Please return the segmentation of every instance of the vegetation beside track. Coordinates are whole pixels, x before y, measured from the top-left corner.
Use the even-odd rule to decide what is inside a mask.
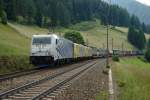
[[[0,75],[4,74],[13,73],[14,72],[26,70],[34,68],[33,66],[29,64],[29,57],[27,56],[1,56],[0,59]]]
[[[117,93],[118,100],[148,100],[150,97],[150,83],[150,63],[148,63],[141,59],[137,58],[124,58],[119,61],[121,62],[117,62],[113,63],[112,69],[113,73],[113,78],[114,80],[117,84],[117,89],[118,95]]]

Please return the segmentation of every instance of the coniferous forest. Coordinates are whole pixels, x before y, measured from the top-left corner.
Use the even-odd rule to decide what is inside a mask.
[[[74,24],[78,23],[82,21],[86,21],[96,19],[94,18],[101,20],[101,24],[105,25],[108,23],[113,26],[118,26],[131,27],[136,29],[134,30],[139,30],[139,32],[143,32],[141,34],[145,32],[150,33],[150,26],[146,25],[142,22],[140,22],[138,17],[134,15],[130,15],[127,11],[127,10],[120,7],[116,5],[110,5],[107,3],[100,0],[0,0],[0,19],[1,23],[6,24],[7,24],[7,21],[11,21],[23,24],[28,24],[28,25],[32,24],[37,25],[40,27],[54,27],[59,26],[66,27],[72,24]],[[136,44],[137,42],[135,43],[133,42],[135,38],[129,37],[128,38],[128,39],[132,44]],[[143,45],[138,48],[143,48]],[[130,33],[128,36],[131,36]],[[145,39],[142,40],[145,41]]]
[[[130,21],[132,17],[129,14],[126,9],[124,9],[116,5],[110,5],[100,0],[0,0],[0,14],[1,20],[6,20],[6,18],[11,21],[14,21],[25,24],[35,24],[41,27],[44,26],[67,26],[71,24],[77,23],[81,21],[92,20],[93,18],[97,18],[101,20],[102,24],[106,24],[107,22],[107,17],[108,15],[109,22],[111,25],[120,26],[129,26],[132,22]],[[136,21],[135,25],[142,28],[143,23],[140,23],[139,19],[135,16],[135,21]],[[109,15],[108,13],[109,11]]]

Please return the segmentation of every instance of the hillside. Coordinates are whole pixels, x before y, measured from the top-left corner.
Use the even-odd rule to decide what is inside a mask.
[[[20,33],[25,35],[26,36],[30,37],[34,34],[38,34],[36,33],[43,34],[48,33],[50,31],[50,33],[51,33],[55,32],[54,33],[59,35],[62,36],[63,36],[64,33],[68,31],[72,31],[73,30],[81,32],[84,37],[84,39],[87,43],[88,40],[88,44],[91,46],[94,46],[99,48],[103,48],[104,46],[106,49],[106,27],[99,24],[100,22],[96,20],[97,21],[90,21],[79,23],[75,25],[73,25],[68,28],[60,28],[62,27],[56,28],[52,30],[50,29],[48,32],[48,29],[40,28],[33,26],[28,26],[17,24],[8,24]],[[109,44],[110,50],[112,47],[112,37],[114,40],[114,48],[121,48],[122,43],[124,44],[124,48],[130,49],[129,50],[134,48],[133,46],[128,43],[127,38],[127,33],[116,29],[110,29],[109,38],[110,43],[109,41],[110,46]]]
[[[117,4],[121,6],[122,7],[126,8],[127,9],[129,13],[137,15],[141,21],[141,22],[145,22],[146,24],[150,24],[150,19],[149,21],[150,15],[149,10],[150,12],[150,6],[145,5],[136,1],[137,0],[111,0],[113,4]]]
[[[115,89],[114,87],[116,94],[116,98],[117,96],[118,100],[148,100],[150,91],[150,76],[150,64],[144,61],[143,62],[143,58],[136,58],[131,57],[133,58],[126,58],[120,59],[120,62],[114,62],[112,67],[113,79],[114,83],[115,81]]]
[[[29,55],[29,49],[30,39],[29,39],[26,37],[20,34],[19,32],[12,28],[8,25],[4,25],[0,24],[0,56],[9,55]]]
[[[15,23],[8,23],[9,26],[16,30],[23,35],[25,35],[25,36],[30,38],[30,36],[31,38],[33,34],[46,34],[50,31],[48,29],[42,28],[37,27],[39,26],[35,26],[31,25],[33,26],[30,25],[26,26],[28,25],[23,25]]]

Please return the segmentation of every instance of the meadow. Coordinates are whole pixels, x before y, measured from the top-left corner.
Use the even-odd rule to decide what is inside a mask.
[[[117,86],[116,92],[117,98],[119,100],[149,100],[150,96],[150,83],[150,63],[145,62],[141,59],[134,57],[136,58],[124,58],[119,62],[117,62],[113,63],[112,69],[114,82],[116,82]]]
[[[41,34],[54,33],[60,36],[63,36],[65,32],[72,31],[77,31],[81,33],[83,35],[85,42],[87,42],[88,45],[93,46],[99,48],[106,48],[106,27],[102,25],[101,25],[99,20],[96,20],[92,21],[87,21],[75,24],[68,27],[67,28],[57,27],[53,29],[40,28],[35,26],[30,26],[22,25],[14,23],[10,23],[9,25],[20,33],[30,38],[34,34]],[[123,28],[119,27],[112,28],[112,26],[110,26],[109,29],[109,45],[110,51],[112,48],[112,39],[113,37],[114,47],[114,48],[119,49],[123,48],[122,47],[122,43],[124,45],[124,49],[128,48],[126,49],[130,50],[135,49],[127,40],[127,28]]]

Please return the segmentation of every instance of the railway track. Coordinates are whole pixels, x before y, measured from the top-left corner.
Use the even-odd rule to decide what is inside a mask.
[[[32,74],[43,71],[50,69],[48,68],[44,68],[42,69],[36,68],[32,69],[23,71],[20,71],[8,74],[0,75],[0,82],[4,81],[11,80],[14,78],[22,77],[28,75]],[[62,67],[63,67],[63,66],[62,65]]]
[[[69,65],[65,65],[61,67],[55,67],[51,68],[41,69],[35,72],[27,74],[27,73],[23,75],[21,73],[21,77],[18,73],[18,75],[15,74],[15,77],[8,76],[10,77],[6,79],[5,79],[2,81],[0,81],[0,93],[7,91],[11,89],[13,89],[19,87],[23,85],[37,81],[46,77],[49,76],[65,71],[76,67],[82,66],[92,61],[95,61],[93,60],[87,60],[89,61],[84,61],[82,62]]]
[[[35,68],[36,69],[27,70],[13,73],[8,74],[0,75],[0,82],[13,79],[14,78],[20,77],[31,74],[41,71],[41,70],[39,70]],[[45,69],[41,69],[43,70]]]
[[[0,99],[5,100],[27,100],[25,99],[33,100],[37,100],[42,98],[46,98],[46,96],[50,93],[54,91],[58,88],[62,86],[66,83],[73,79],[85,71],[90,68],[98,62],[96,61],[92,61],[94,62],[91,62],[87,64],[70,69],[60,73],[58,73],[54,75],[49,76],[42,79],[25,85],[8,91],[0,94]]]

